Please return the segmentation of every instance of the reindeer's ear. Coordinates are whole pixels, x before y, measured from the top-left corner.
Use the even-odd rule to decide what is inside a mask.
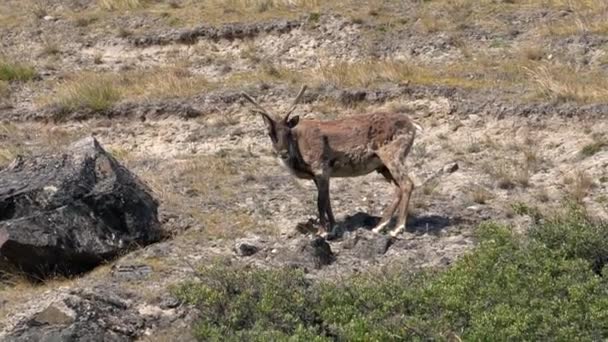
[[[287,123],[288,127],[291,128],[295,127],[299,122],[299,116],[293,116]]]

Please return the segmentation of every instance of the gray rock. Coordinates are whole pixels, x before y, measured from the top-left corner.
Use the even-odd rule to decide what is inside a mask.
[[[452,173],[456,172],[459,168],[459,164],[457,162],[453,162],[448,164],[443,167],[443,172],[446,173]]]
[[[377,234],[365,229],[359,229],[355,232],[347,235],[343,244],[343,248],[351,250],[352,255],[358,258],[367,260],[376,258],[378,256],[384,255],[387,251],[391,244],[391,237],[385,234]]]
[[[30,322],[30,325],[65,325],[70,324],[74,321],[74,317],[69,313],[63,310],[56,305],[51,305],[41,312],[37,313]]]
[[[116,265],[112,266],[111,274],[114,277],[122,279],[136,280],[148,278],[153,272],[152,268],[148,265],[140,264],[135,265]]]
[[[161,229],[157,216],[157,203],[147,188],[139,179],[107,153],[92,136],[77,142],[68,148],[66,152],[23,159],[0,171],[0,258],[27,273],[41,277],[51,274],[73,274],[89,270],[104,261],[110,259],[131,248],[160,240]]]
[[[180,300],[172,296],[170,296],[163,298],[160,302],[159,307],[162,309],[172,309],[177,307],[181,304]]]
[[[299,241],[293,254],[292,255],[293,261],[292,265],[308,267],[311,267],[315,269],[319,269],[332,263],[335,258],[330,246],[326,241],[326,240],[320,237],[316,237],[311,240],[304,238],[300,241]]]
[[[2,340],[19,342],[24,341],[89,341],[93,342],[100,341],[131,341],[142,335],[146,327],[146,323],[150,324],[154,322],[146,322],[134,308],[126,300],[122,298],[122,294],[110,293],[110,289],[76,290],[61,300],[52,304],[42,311],[34,314],[29,318],[25,318],[5,335],[1,336]]]
[[[255,254],[259,251],[259,247],[256,244],[249,241],[238,241],[235,245],[234,249],[237,254],[238,255],[242,257],[250,256]]]

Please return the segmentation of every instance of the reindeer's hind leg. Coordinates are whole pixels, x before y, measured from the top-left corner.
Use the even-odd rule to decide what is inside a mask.
[[[401,195],[402,193],[398,185],[395,181],[387,167],[383,167],[377,171],[384,176],[386,180],[392,182],[395,186],[395,190],[393,203],[388,207],[384,211],[381,219],[378,225],[371,231],[378,233],[382,232],[390,222],[401,200]]]
[[[389,207],[392,215],[398,206],[399,212],[397,226],[391,233],[393,237],[404,231],[406,226],[408,209],[410,197],[413,190],[413,183],[407,174],[405,162],[405,159],[411,147],[413,140],[413,135],[405,134],[382,148],[376,153],[391,174],[392,178],[397,185],[399,190],[399,196],[395,196],[395,204]]]
[[[400,205],[397,225],[395,229],[390,232],[391,236],[396,236],[402,233],[406,228],[407,219],[409,203],[413,189],[414,189],[414,185],[409,176],[405,175],[404,178],[403,184],[401,185],[403,192]]]

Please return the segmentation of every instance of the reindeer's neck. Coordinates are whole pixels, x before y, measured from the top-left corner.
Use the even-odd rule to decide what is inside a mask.
[[[307,165],[302,156],[299,147],[297,137],[293,132],[292,135],[288,140],[289,141],[288,146],[289,158],[285,162],[285,164],[290,170],[294,175],[300,178],[312,178],[313,176],[309,166]]]

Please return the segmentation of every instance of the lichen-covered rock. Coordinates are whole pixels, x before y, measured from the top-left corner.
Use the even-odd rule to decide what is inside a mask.
[[[171,326],[176,319],[182,321],[187,320],[188,309],[178,310],[171,308],[163,309],[157,306],[137,303],[132,295],[110,286],[76,289],[58,293],[48,298],[41,298],[40,302],[26,312],[20,314],[13,318],[11,324],[4,330],[0,330],[0,341],[92,341],[132,341],[145,335],[148,330],[158,326]]]
[[[18,160],[7,168],[0,171],[0,264],[7,263],[37,277],[52,274],[72,274],[89,270],[103,261],[112,258],[131,247],[145,245],[159,240],[161,236],[160,225],[157,216],[157,203],[147,188],[139,179],[107,153],[92,136],[76,142],[64,152],[52,155],[44,155]]]

